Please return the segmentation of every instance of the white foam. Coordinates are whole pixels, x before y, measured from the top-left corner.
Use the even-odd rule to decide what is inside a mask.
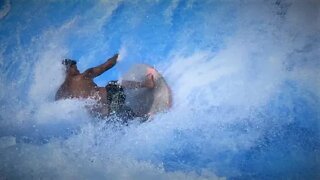
[[[4,3],[5,4],[1,7],[0,12],[0,20],[6,16],[10,11],[11,7],[10,0],[5,0]]]
[[[288,18],[281,19],[275,12],[277,8],[267,2],[243,4],[237,8],[235,30],[222,41],[223,45],[216,50],[206,49],[200,50],[193,46],[193,52],[187,50],[195,32],[209,42],[214,40],[216,25],[226,23],[222,12],[217,12],[214,17],[208,12],[194,14],[199,18],[183,29],[174,44],[166,63],[166,68],[161,69],[172,88],[174,96],[174,107],[169,112],[155,116],[153,121],[142,124],[133,121],[129,126],[107,123],[107,119],[99,121],[88,116],[85,107],[89,102],[71,99],[54,102],[55,92],[64,78],[60,60],[68,55],[68,49],[64,44],[69,37],[75,34],[82,38],[94,37],[95,44],[92,52],[82,56],[80,66],[86,67],[92,62],[96,62],[95,55],[107,49],[101,29],[106,25],[112,13],[122,1],[113,2],[106,1],[97,4],[80,16],[74,17],[57,27],[51,27],[34,39],[29,51],[33,58],[25,56],[23,48],[15,52],[16,57],[28,57],[22,60],[26,65],[29,59],[34,60],[34,66],[24,69],[24,66],[18,63],[19,74],[18,79],[23,82],[31,69],[33,76],[30,81],[30,90],[21,89],[28,92],[26,100],[15,99],[16,95],[22,95],[16,85],[7,83],[6,75],[11,73],[12,67],[1,75],[1,98],[6,104],[1,107],[1,133],[8,131],[0,140],[1,161],[0,166],[4,173],[13,179],[26,178],[93,179],[216,179],[218,174],[234,176],[241,175],[239,168],[232,164],[232,159],[239,154],[256,146],[258,141],[264,137],[266,131],[272,128],[279,128],[294,119],[289,116],[283,119],[271,118],[265,119],[263,108],[282,91],[281,87],[288,81],[292,81],[309,90],[319,97],[319,78],[317,59],[317,48],[304,50],[309,43],[308,35],[313,36],[319,29],[316,18],[309,24],[307,20],[317,15],[317,7],[311,7],[310,13],[299,7],[299,3],[288,7]],[[178,4],[171,4],[165,13],[169,22]],[[142,13],[125,21],[138,25],[137,21],[143,21],[144,9]],[[127,47],[124,43],[120,49],[120,60],[125,60]],[[142,5],[138,5],[133,1],[133,7],[147,9]],[[23,137],[34,138],[36,142],[29,142]],[[293,62],[293,69],[287,71],[288,65]],[[207,23],[206,27],[197,29],[203,22]],[[291,102],[284,102],[282,106],[292,106]],[[189,9],[196,2],[188,1]],[[307,57],[309,61],[301,61],[302,57]],[[70,134],[66,133],[69,129],[75,130]],[[129,38],[122,41],[129,42]],[[149,2],[148,7],[154,2]],[[223,159],[219,156],[223,153]]]

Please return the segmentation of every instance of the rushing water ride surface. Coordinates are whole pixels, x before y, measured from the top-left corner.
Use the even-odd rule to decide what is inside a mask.
[[[320,24],[318,0],[278,0],[232,1],[210,0],[137,1],[125,0],[77,1],[1,0],[0,8],[0,179],[192,179],[214,179],[218,176],[233,179],[320,179],[319,168],[320,79],[319,74]],[[95,83],[102,87],[108,82],[123,76],[133,64],[142,63],[153,65],[162,74],[174,95],[174,102],[169,111],[156,113],[152,120],[144,123],[134,120],[126,125],[107,119],[109,123],[90,117],[85,109],[92,101],[69,99],[54,102],[54,95],[64,78],[60,61],[68,56],[78,60],[79,71],[98,64],[115,52],[121,53],[122,59],[116,67],[100,77],[95,79]]]

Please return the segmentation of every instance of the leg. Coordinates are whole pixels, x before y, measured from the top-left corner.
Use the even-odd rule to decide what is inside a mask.
[[[144,82],[130,81],[125,81],[127,80],[121,81],[121,86],[127,89],[145,88],[149,88],[151,89],[155,87],[155,85],[154,78],[152,74],[148,74],[146,80]]]
[[[130,89],[143,88],[143,84],[142,82],[132,81],[128,81],[124,80],[122,81],[121,82],[121,86],[125,88],[126,89]]]

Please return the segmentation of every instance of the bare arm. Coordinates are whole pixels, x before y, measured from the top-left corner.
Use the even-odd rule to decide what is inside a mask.
[[[55,96],[55,101],[59,100],[61,97],[61,95],[62,93],[60,88],[56,93]]]
[[[116,64],[118,58],[118,54],[115,54],[114,56],[110,58],[104,63],[96,67],[90,68],[86,70],[83,74],[85,76],[90,78],[94,78],[100,75],[111,68]]]
[[[56,101],[60,99],[61,99],[65,98],[63,97],[66,96],[65,90],[66,88],[66,86],[64,82],[59,88],[57,92],[56,91],[55,99]]]

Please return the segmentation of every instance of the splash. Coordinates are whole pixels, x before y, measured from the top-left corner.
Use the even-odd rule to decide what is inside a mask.
[[[95,1],[83,3],[54,1],[46,2],[30,1],[10,2],[10,11],[0,19],[0,67],[1,71],[0,80],[0,177],[15,179],[26,178],[49,178],[72,179],[80,178],[109,179],[217,179],[221,178],[240,179],[288,178],[319,179],[319,119],[320,87],[319,66],[320,33],[319,3],[315,1],[247,1],[235,2],[205,1],[201,2],[191,1],[147,1],[142,4],[131,1]],[[146,63],[155,66],[167,79],[174,95],[174,105],[170,112],[157,115],[151,122],[141,124],[133,120],[127,127],[114,121],[107,122],[90,117],[84,107],[93,102],[89,100],[72,100],[54,101],[54,94],[65,77],[59,60],[69,57],[77,60],[81,71],[100,63],[119,51],[121,60],[116,67],[95,80],[98,85],[103,86],[111,79],[116,79],[134,63]]]

